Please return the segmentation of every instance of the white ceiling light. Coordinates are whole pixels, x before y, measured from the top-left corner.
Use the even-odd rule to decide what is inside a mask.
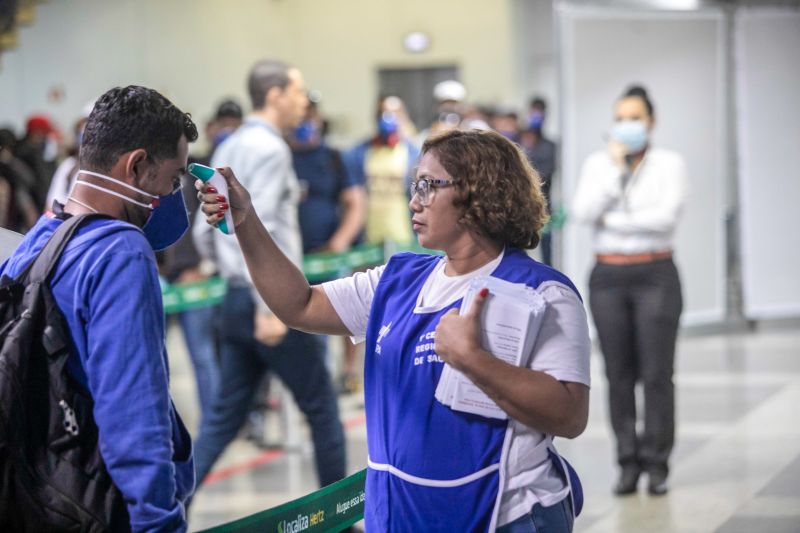
[[[430,45],[430,40],[427,34],[423,32],[410,32],[404,38],[403,45],[406,50],[411,53],[421,53],[427,50]]]

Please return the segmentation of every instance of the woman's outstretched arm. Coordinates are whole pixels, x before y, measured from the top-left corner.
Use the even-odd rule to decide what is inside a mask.
[[[216,190],[199,180],[195,183],[203,211],[209,224],[215,224],[223,218],[225,210],[230,209],[233,216],[236,236],[244,255],[253,283],[266,304],[283,323],[292,328],[317,333],[337,335],[351,335],[320,286],[311,287],[302,272],[283,254],[257,216],[250,200],[250,195],[238,181],[229,167],[217,169],[227,180],[229,198],[220,197]]]

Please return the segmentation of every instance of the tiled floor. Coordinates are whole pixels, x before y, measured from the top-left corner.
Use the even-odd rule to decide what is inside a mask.
[[[680,337],[677,367],[678,439],[672,462],[671,490],[666,497],[649,497],[643,489],[636,495],[620,498],[612,496],[609,489],[615,478],[605,399],[606,390],[600,357],[594,355],[590,421],[586,432],[575,441],[558,440],[559,450],[570,459],[582,477],[587,500],[582,514],[576,522],[575,532],[698,532],[745,533],[800,532],[800,324],[749,332]],[[243,439],[233,443],[217,466],[221,478],[199,489],[191,510],[190,529],[195,530],[230,521],[302,496],[316,488],[306,431],[293,408],[289,414],[294,440],[300,443],[285,451],[261,450]],[[178,406],[191,428],[197,423],[193,379],[179,330],[172,328],[169,343],[173,373],[173,392]],[[347,430],[350,473],[366,467],[366,443],[360,397],[341,397],[342,414]],[[281,438],[281,424],[276,415],[267,434]]]

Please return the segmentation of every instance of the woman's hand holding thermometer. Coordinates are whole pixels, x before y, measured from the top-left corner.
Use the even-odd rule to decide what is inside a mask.
[[[243,222],[251,207],[249,193],[239,184],[229,167],[216,169],[192,162],[188,168],[188,173],[199,180],[194,184],[198,192],[198,198],[202,204],[201,209],[207,218],[207,222],[227,234],[234,234],[236,226]]]

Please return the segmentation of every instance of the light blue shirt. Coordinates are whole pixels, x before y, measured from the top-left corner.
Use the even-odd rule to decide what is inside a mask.
[[[302,265],[302,241],[298,218],[298,207],[300,196],[300,187],[293,167],[291,151],[277,129],[269,123],[257,117],[252,116],[217,148],[211,163],[215,167],[231,167],[238,180],[250,193],[255,212],[278,246],[289,259],[299,267]],[[221,275],[232,284],[253,286],[245,261],[237,240],[234,235],[226,235],[208,225],[204,215],[196,217],[193,233],[199,252],[204,258],[215,258]],[[263,312],[267,309],[261,298],[256,296],[255,300]],[[213,252],[209,241],[209,235],[213,240]]]

